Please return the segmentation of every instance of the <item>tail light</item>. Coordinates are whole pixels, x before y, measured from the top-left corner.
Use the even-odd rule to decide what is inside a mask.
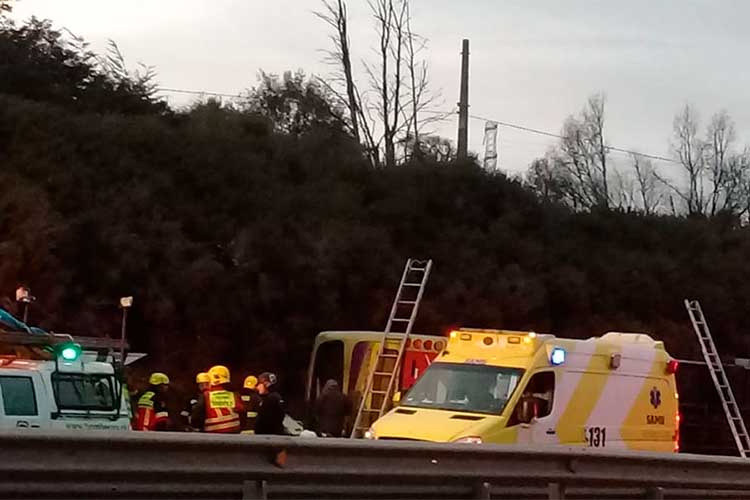
[[[672,359],[667,364],[666,369],[666,373],[669,374],[675,374],[677,371],[679,364],[680,363],[676,360]]]

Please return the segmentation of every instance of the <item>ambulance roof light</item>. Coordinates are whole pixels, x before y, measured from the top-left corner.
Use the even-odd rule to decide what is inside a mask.
[[[550,357],[550,363],[555,366],[559,366],[565,362],[566,354],[565,350],[559,347],[555,347],[552,351]]]

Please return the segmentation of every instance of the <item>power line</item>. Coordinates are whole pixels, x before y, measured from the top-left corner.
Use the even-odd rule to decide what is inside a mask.
[[[165,88],[161,87],[157,89],[158,92],[173,93],[195,95],[206,95],[219,97],[236,98],[243,98],[244,96],[237,94],[231,94],[215,92],[207,91],[189,90],[185,89]]]
[[[496,123],[500,126],[557,139],[565,139],[565,137],[559,134],[521,125],[470,114],[469,118],[483,121]],[[240,94],[232,94],[208,91],[181,89],[161,87],[157,89],[160,92],[194,95],[204,95],[231,98],[242,98],[247,97]],[[625,154],[636,155],[643,158],[672,163],[679,164],[678,160],[658,155],[643,153],[628,149],[612,146],[607,146],[608,150]],[[455,113],[455,111],[422,110],[423,113],[443,115],[447,116]]]
[[[490,119],[475,115],[470,115],[470,117],[475,119],[497,123],[498,125],[541,135],[559,139],[563,139],[566,137],[554,133],[515,124]],[[636,155],[640,157],[673,163],[681,163],[674,159],[652,154],[642,153],[632,150],[611,146],[607,146],[608,150],[627,154]]]

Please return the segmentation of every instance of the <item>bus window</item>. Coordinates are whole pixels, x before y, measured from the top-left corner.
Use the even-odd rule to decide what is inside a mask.
[[[326,342],[319,345],[316,355],[313,372],[312,388],[314,399],[316,399],[328,379],[332,379],[338,381],[340,388],[343,383],[344,345],[342,341],[336,340]]]

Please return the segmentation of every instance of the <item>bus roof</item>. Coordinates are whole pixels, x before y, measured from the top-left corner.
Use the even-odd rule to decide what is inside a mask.
[[[316,342],[318,343],[335,340],[362,340],[375,342],[381,340],[384,332],[380,331],[322,331],[316,337]],[[411,333],[409,337],[430,339],[441,336],[434,335]],[[404,334],[394,333],[390,333],[389,336],[397,337]]]

